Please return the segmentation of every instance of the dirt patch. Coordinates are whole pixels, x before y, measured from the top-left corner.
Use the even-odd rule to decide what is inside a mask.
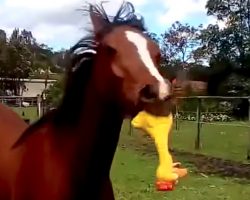
[[[242,178],[250,180],[250,164],[245,164],[241,162],[231,161],[233,160],[227,160],[220,158],[194,153],[180,151],[173,149],[175,150],[171,150],[173,157],[182,158],[179,160],[183,160],[187,163],[191,163],[194,167],[194,172],[199,173],[210,175],[212,174],[227,177]],[[155,147],[150,137],[145,136],[142,138],[134,138],[120,144],[120,148],[131,148],[144,154],[149,155],[156,155]]]
[[[250,180],[250,164],[245,164],[243,163],[230,160],[226,160],[219,158],[199,154],[195,154],[187,152],[180,152],[175,150],[172,152],[174,156],[178,157],[179,156],[184,157],[187,161],[195,166],[196,172],[200,173],[209,174],[216,174],[224,177],[228,177],[245,178]]]

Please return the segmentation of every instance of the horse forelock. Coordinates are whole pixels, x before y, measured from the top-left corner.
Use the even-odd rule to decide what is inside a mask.
[[[88,14],[91,12],[93,12],[97,15],[102,18],[106,25],[102,31],[101,29],[101,32],[110,28],[122,25],[127,25],[138,29],[142,31],[146,31],[145,23],[144,22],[144,18],[140,15],[136,13],[135,14],[135,9],[132,3],[124,1],[117,12],[115,16],[110,16],[107,14],[103,5],[105,2],[98,5],[99,4],[89,4],[89,8],[83,10]]]

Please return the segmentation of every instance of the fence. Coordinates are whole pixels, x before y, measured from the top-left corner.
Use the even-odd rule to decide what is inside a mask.
[[[26,122],[29,122],[41,117],[46,111],[46,104],[44,100],[39,95],[36,97],[31,97],[11,96],[0,96],[0,102],[8,106],[13,108]]]
[[[201,150],[201,135],[202,129],[204,125],[208,126],[208,125],[228,127],[232,130],[232,127],[239,127],[246,128],[248,133],[247,143],[246,147],[247,159],[250,159],[250,134],[249,130],[250,126],[250,97],[232,97],[212,96],[214,97],[208,96],[194,96],[192,97],[184,97],[180,98],[185,105],[185,101],[192,101],[192,106],[193,110],[187,111],[183,110],[182,106],[176,106],[175,113],[175,128],[178,133],[180,129],[181,122],[186,121],[193,123],[193,129],[196,125],[196,133],[195,142],[194,146],[196,150]],[[234,106],[232,101],[238,101],[245,102],[245,105],[243,109],[246,118],[242,117],[241,119],[245,122],[238,122],[233,116],[234,110],[238,110],[234,108],[237,103]],[[213,110],[209,112],[209,110],[203,105],[204,101],[212,101],[217,102],[217,110],[215,105]],[[224,104],[224,111],[219,109],[219,107],[223,102]],[[229,104],[226,107],[225,104]],[[196,107],[196,110],[193,108]],[[237,135],[234,136],[237,137]],[[242,110],[241,113],[242,115]],[[247,117],[246,115],[247,112]],[[206,116],[211,116],[209,117]]]
[[[223,140],[220,142],[233,146],[231,147],[224,148],[224,151],[228,151],[228,149],[233,148],[234,143],[240,143],[241,154],[247,155],[247,158],[250,159],[250,108],[250,97],[226,97],[216,96],[212,97],[206,96],[197,96],[193,97],[184,97],[180,98],[182,103],[176,107],[174,112],[175,120],[175,130],[180,134],[173,134],[178,137],[175,144],[179,142],[178,147],[182,148],[187,142],[192,140],[192,148],[196,150],[205,150],[202,146],[202,142],[207,143],[210,148],[214,148],[214,155],[219,151],[223,151],[220,146],[216,149],[213,145],[214,140]],[[32,121],[42,116],[46,112],[47,108],[46,103],[40,96],[36,97],[5,96],[4,96],[0,96],[0,102],[6,104],[16,110],[26,121]],[[248,116],[240,122],[234,118],[232,110],[239,102],[235,104],[231,103],[234,101],[240,101],[243,100],[248,103],[244,108],[245,114]],[[212,133],[222,129],[220,127],[230,127],[228,132],[235,132],[227,135],[221,132],[222,137],[217,137],[216,133]],[[209,101],[211,100],[216,101],[215,106],[207,105],[205,101]],[[241,133],[247,129],[247,133],[243,135],[241,139],[237,139]],[[187,127],[191,131],[185,135],[185,131]],[[193,125],[184,127],[186,122]],[[132,128],[130,125],[130,135],[132,132]],[[208,126],[213,126],[213,129],[209,129]],[[231,137],[229,142],[226,137]],[[225,107],[221,108],[222,102]],[[212,140],[212,142],[207,142],[208,140]],[[187,105],[187,101],[191,101]],[[203,141],[201,136],[205,139]],[[240,129],[236,129],[237,126]],[[181,136],[185,136],[182,139]]]

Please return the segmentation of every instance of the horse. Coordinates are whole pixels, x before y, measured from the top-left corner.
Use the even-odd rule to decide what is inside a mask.
[[[143,102],[148,98],[145,91],[151,91],[151,97],[157,100],[164,101],[171,97],[171,83],[163,78],[158,69],[160,58],[160,50],[157,44],[147,36],[143,17],[136,15],[133,5],[128,2],[124,2],[115,16],[111,20],[106,13],[102,5],[90,4],[85,11],[89,14],[93,27],[93,31],[74,45],[69,51],[70,64],[66,72],[66,82],[64,94],[60,105],[55,109],[50,111],[28,127],[21,123],[9,112],[3,112],[2,116],[8,120],[9,127],[13,124],[12,131],[0,126],[0,200],[42,200],[46,199],[63,200],[74,200],[87,199],[110,200],[114,199],[113,187],[110,178],[110,170],[116,149],[123,120],[127,116],[135,116],[143,107]]]
[[[13,178],[11,173],[8,173],[9,169],[12,173],[16,170],[16,164],[19,160],[16,160],[16,156],[9,156],[12,154],[10,150],[13,143],[15,141],[19,138],[21,133],[23,132],[27,129],[28,125],[18,114],[8,107],[2,104],[0,104],[0,138],[1,142],[0,149],[1,158],[0,165],[0,173],[4,175],[9,177],[6,177],[0,176],[0,186],[1,190],[0,199],[6,200],[9,199],[8,195],[4,194],[5,192],[3,191],[9,190],[9,186],[7,186],[5,181],[6,178],[11,179]],[[10,166],[9,163],[14,163]]]

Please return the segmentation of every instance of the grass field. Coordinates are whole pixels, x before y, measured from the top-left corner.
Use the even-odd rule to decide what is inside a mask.
[[[13,110],[18,113],[21,117],[25,119],[29,119],[31,122],[37,119],[38,119],[37,108],[38,107],[29,107],[25,108],[21,107],[12,107]]]
[[[175,158],[183,163],[183,165],[189,169],[189,176],[180,181],[176,188],[173,192],[164,193],[155,191],[154,185],[155,171],[158,164],[157,155],[150,153],[145,153],[145,146],[143,151],[142,149],[145,144],[145,140],[143,140],[142,134],[135,130],[131,137],[128,134],[129,128],[127,120],[123,126],[120,139],[119,146],[117,150],[112,170],[112,176],[116,197],[119,200],[135,200],[139,199],[148,200],[171,199],[178,200],[238,200],[236,199],[247,200],[250,196],[250,182],[242,179],[228,178],[224,178],[213,175],[205,175],[201,173],[196,173],[193,165],[186,162],[183,156]],[[227,130],[226,134],[221,134],[220,131],[225,131],[222,127],[217,130],[216,127],[204,127],[202,138],[206,145],[203,145],[203,149],[198,153],[206,153],[204,154],[219,156],[223,158],[234,159],[238,160],[243,158],[245,154],[246,147],[241,143],[245,144],[244,138],[238,137],[234,138],[235,134],[240,134],[241,130],[229,129]],[[192,130],[193,128],[190,123],[182,124],[183,131],[176,133],[174,130],[172,141],[172,146],[186,151],[190,151],[194,152],[194,141],[195,131]],[[221,145],[221,140],[226,143],[229,142],[229,144]],[[235,146],[235,154],[230,154]],[[233,140],[238,145],[232,145]]]
[[[227,125],[227,122],[224,126],[218,125],[212,125],[206,124],[202,126],[201,131],[201,143],[202,149],[196,152],[202,154],[214,156],[226,159],[234,160],[239,161],[245,161],[246,159],[247,149],[250,143],[250,139],[249,134],[250,129],[245,127],[239,127]],[[194,147],[195,143],[195,139],[197,134],[196,124],[192,122],[182,122],[181,126],[179,131],[173,131],[172,138],[172,146],[177,149],[186,151],[190,152],[191,151],[195,152]],[[233,122],[236,124],[239,124],[243,122]]]
[[[250,196],[250,182],[242,179],[228,178],[218,177],[214,175],[205,175],[196,171],[194,166],[188,162],[184,156],[177,157],[177,160],[182,162],[184,166],[189,168],[189,176],[180,181],[175,191],[166,193],[156,192],[154,187],[155,171],[158,163],[157,156],[144,149],[149,147],[145,145],[145,139],[140,132],[136,131],[129,137],[129,128],[128,121],[124,122],[118,148],[115,157],[111,174],[117,200],[158,200],[163,199],[186,200],[248,200]],[[196,135],[196,127],[195,123],[185,122],[181,124],[180,131],[173,131],[171,141],[171,146],[178,150],[195,153],[200,153],[220,157],[226,159],[235,160],[245,162],[246,153],[248,142],[248,133],[246,128],[229,126],[203,125],[201,134],[202,148],[199,152],[194,150],[194,143]],[[25,109],[25,116],[33,120],[37,119],[35,108]],[[21,115],[22,109],[14,109]],[[149,148],[155,148],[152,144]]]
[[[182,164],[189,169],[189,176],[180,181],[175,191],[167,193],[156,192],[154,187],[155,171],[158,163],[157,156],[151,153],[145,153],[145,148],[150,148],[147,146],[142,150],[146,140],[143,139],[142,133],[135,130],[131,136],[128,135],[129,131],[128,121],[125,121],[122,129],[119,147],[118,146],[112,170],[112,177],[114,185],[116,197],[119,200],[145,199],[146,200],[166,199],[185,200],[215,200],[219,199],[228,200],[236,200],[238,199],[245,200],[249,199],[250,193],[250,185],[249,181],[239,179],[218,177],[214,175],[212,176],[196,173],[193,165],[186,162],[183,156],[174,158],[184,163]],[[202,139],[203,143],[201,151],[194,151],[194,144],[196,133],[196,128],[194,123],[185,122],[181,124],[181,130],[177,132],[173,130],[171,143],[174,148],[185,151],[221,157],[221,158],[245,161],[247,141],[247,131],[245,128],[221,126],[207,125],[203,126],[202,131]],[[152,144],[151,148],[155,148]]]
[[[186,121],[181,123],[179,132],[174,129],[171,135],[171,146],[175,149],[182,151],[196,153],[200,153],[205,155],[209,155],[217,157],[231,160],[247,162],[246,159],[247,149],[250,142],[249,132],[249,128],[241,127],[227,126],[225,123],[225,126],[215,125],[203,125],[201,129],[201,144],[202,148],[199,150],[194,150],[195,144],[195,140],[197,133],[196,123]],[[125,121],[123,128],[123,132],[128,134],[129,128],[128,121]],[[137,130],[133,130],[134,133],[137,133]],[[139,140],[141,138],[136,138]],[[236,122],[239,124],[240,122]]]
[[[244,200],[248,200],[250,196],[250,184],[240,180],[227,178],[211,177],[195,174],[191,172],[188,177],[180,181],[175,190],[171,192],[156,192],[154,187],[155,169],[157,165],[156,157],[143,155],[135,151],[128,149],[124,149],[118,148],[113,165],[112,172],[112,177],[116,198],[118,200],[136,200],[140,199],[145,200],[158,200],[163,199],[186,200],[238,200],[236,199]],[[193,166],[188,166],[191,171]]]

